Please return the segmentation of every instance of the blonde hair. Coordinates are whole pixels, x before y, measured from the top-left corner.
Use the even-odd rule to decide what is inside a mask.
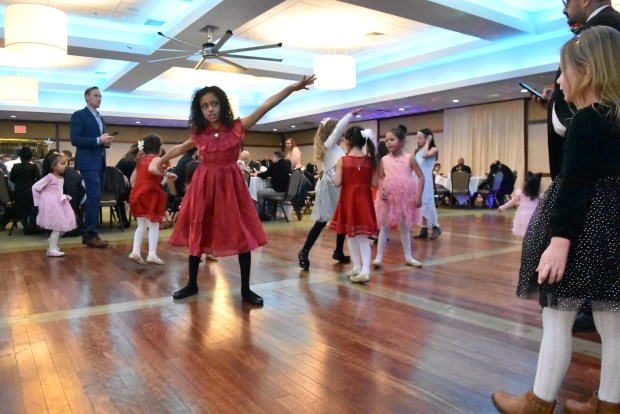
[[[600,99],[599,103],[609,107],[616,124],[620,126],[620,32],[607,26],[597,26],[585,30],[564,45],[561,50],[561,68],[564,73],[569,66],[575,69],[582,75],[577,85],[571,85],[577,98],[576,103],[579,107],[579,101],[589,90],[593,90]]]
[[[316,161],[322,162],[323,158],[326,148],[324,143],[331,134],[335,128],[338,122],[338,119],[329,119],[326,121],[321,123],[314,137],[314,153]]]

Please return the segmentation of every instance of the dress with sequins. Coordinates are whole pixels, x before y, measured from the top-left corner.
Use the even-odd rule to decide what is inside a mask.
[[[522,258],[517,295],[523,297],[538,296],[541,306],[564,310],[620,311],[620,131],[606,107],[595,105],[580,110],[575,114],[567,131],[562,171],[543,196],[532,217],[523,241]],[[536,268],[543,253],[554,236],[571,240],[565,273],[561,281],[553,284],[538,284]]]
[[[209,127],[199,135],[193,135],[192,139],[199,151],[199,164],[183,199],[177,221],[169,241],[170,245],[189,246],[189,255],[198,256],[204,253],[220,256],[236,255],[254,250],[267,243],[266,237],[242,173],[237,164],[241,143],[246,133],[241,122],[238,118],[230,128],[222,126],[217,130]]]

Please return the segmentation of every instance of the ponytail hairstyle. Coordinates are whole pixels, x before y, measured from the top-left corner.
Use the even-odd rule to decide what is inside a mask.
[[[524,186],[523,193],[532,200],[534,200],[539,197],[541,183],[542,173],[535,174],[530,171],[528,171],[526,179]]]
[[[44,176],[51,173],[54,166],[59,163],[62,159],[63,158],[61,154],[50,152],[44,158],[42,166],[42,172],[43,176]]]
[[[357,147],[363,149],[366,145],[366,152],[367,156],[371,158],[373,170],[376,169],[376,155],[375,146],[372,139],[373,135],[372,130],[368,129],[363,129],[358,126],[352,126],[347,130],[345,134],[345,138],[349,141],[351,147]]]
[[[434,135],[431,129],[427,128],[423,128],[418,131],[418,134],[420,134],[426,137],[431,136],[432,138],[429,144],[428,149],[437,148],[437,147],[434,140]],[[417,148],[416,153],[421,149],[424,148],[418,145],[418,150]],[[438,151],[434,159],[437,160],[438,158]]]

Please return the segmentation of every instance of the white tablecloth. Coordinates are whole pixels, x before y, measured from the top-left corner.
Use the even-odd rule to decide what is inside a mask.
[[[470,196],[478,192],[478,186],[488,177],[484,176],[470,176],[469,187]],[[451,177],[435,176],[435,182],[437,185],[441,185],[445,187],[451,191],[452,189]],[[466,202],[466,197],[463,195],[458,195],[456,198],[458,202],[462,204]]]
[[[250,177],[249,186],[248,185],[249,191],[251,196],[254,201],[257,201],[257,191],[266,188],[271,187],[271,184],[269,179],[263,179],[259,177]]]

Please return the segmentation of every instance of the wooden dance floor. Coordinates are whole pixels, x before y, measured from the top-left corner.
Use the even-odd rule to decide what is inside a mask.
[[[124,232],[104,229],[102,236],[112,242],[107,249],[82,248],[79,238],[60,239],[65,258],[45,258],[45,237],[0,234],[0,413],[474,413],[494,413],[490,395],[496,388],[522,393],[532,387],[541,332],[540,310],[537,303],[514,298],[520,255],[520,240],[510,235],[512,216],[493,212],[444,209],[439,213],[443,234],[437,241],[413,241],[414,257],[425,265],[420,269],[405,267],[398,232],[393,230],[381,271],[374,271],[369,285],[352,285],[343,274],[350,269],[331,260],[336,236],[326,229],[310,254],[310,272],[299,271],[296,255],[312,223],[308,214],[299,222],[266,222],[269,244],[252,255],[252,286],[266,300],[263,309],[241,304],[237,257],[200,263],[200,294],[183,302],[172,302],[171,293],[186,283],[187,250],[166,245],[170,230],[161,232],[159,254],[167,265],[139,265],[127,259],[135,227]],[[573,359],[559,399],[574,398],[586,400],[597,387],[600,368],[600,345],[597,333],[575,335]]]

